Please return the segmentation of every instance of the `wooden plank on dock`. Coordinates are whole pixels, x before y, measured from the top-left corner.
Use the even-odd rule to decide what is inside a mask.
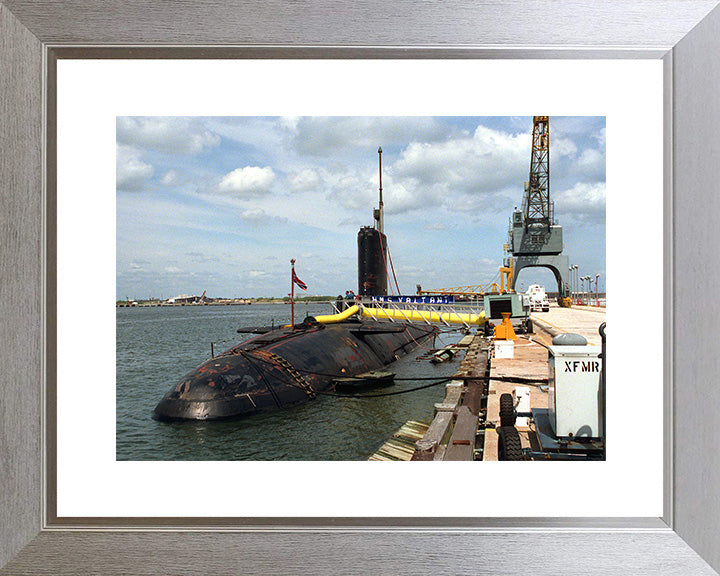
[[[451,410],[452,411],[456,410],[461,401],[463,390],[464,388],[462,384],[460,386],[447,384],[446,389],[446,394],[443,402],[439,404],[435,404],[435,412]]]
[[[423,438],[417,441],[415,453],[412,459],[422,461],[433,460],[436,452],[438,448],[446,438],[454,419],[454,412],[442,411],[444,412],[438,412]]]
[[[430,425],[419,421],[408,421],[382,446],[368,459],[371,461],[410,461],[415,450],[415,443],[425,435]]]
[[[448,461],[470,461],[474,460],[475,439],[478,427],[478,418],[477,414],[473,414],[467,407],[463,406],[458,411],[455,425],[444,455],[443,460]]]
[[[472,334],[466,334],[457,344],[458,347],[468,347],[473,341],[476,335]]]

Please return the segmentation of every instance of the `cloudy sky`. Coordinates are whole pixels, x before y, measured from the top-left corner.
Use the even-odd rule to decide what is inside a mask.
[[[117,117],[117,299],[167,298],[184,293],[223,297],[283,296],[289,292],[289,260],[295,257],[297,274],[308,286],[308,294],[335,295],[357,287],[357,232],[360,226],[373,224],[372,211],[378,200],[378,146],[382,146],[385,230],[400,291],[412,295],[418,282],[428,289],[490,282],[498,277],[511,211],[522,202],[523,184],[529,177],[532,117]],[[550,188],[556,216],[563,228],[566,253],[583,275],[600,273],[600,289],[605,285],[605,117],[551,117]],[[552,274],[546,269],[524,269],[518,278],[518,288],[537,282],[555,290]]]

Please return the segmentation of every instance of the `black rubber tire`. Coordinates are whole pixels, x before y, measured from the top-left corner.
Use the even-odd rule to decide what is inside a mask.
[[[514,426],[516,421],[516,416],[514,404],[514,400],[511,394],[505,393],[500,396],[500,427]]]
[[[525,459],[522,450],[521,441],[517,429],[513,426],[503,426],[497,429],[498,439],[498,460],[503,461],[521,461]]]

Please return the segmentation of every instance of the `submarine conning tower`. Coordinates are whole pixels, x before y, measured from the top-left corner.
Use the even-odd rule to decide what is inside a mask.
[[[387,240],[383,230],[384,223],[382,185],[382,149],[378,147],[379,163],[379,207],[373,211],[375,226],[363,226],[358,233],[358,295],[363,296],[387,296],[388,269]]]
[[[358,294],[362,296],[387,296],[387,273],[385,264],[387,257],[387,243],[386,236],[375,228],[370,226],[360,228],[358,235]]]

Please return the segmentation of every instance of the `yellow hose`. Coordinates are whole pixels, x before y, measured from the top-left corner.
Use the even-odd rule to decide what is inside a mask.
[[[358,305],[353,305],[345,310],[343,312],[331,315],[325,315],[315,316],[315,320],[319,323],[324,324],[337,323],[347,319],[357,313],[359,309]]]
[[[361,316],[374,318],[379,320],[388,319],[415,322],[428,322],[473,325],[481,325],[487,322],[484,311],[478,314],[456,313],[441,313],[429,311],[403,310],[364,307],[360,309],[359,305],[354,305],[338,314],[314,316],[317,323],[328,324],[341,322],[360,312]]]
[[[412,321],[410,322],[421,321],[441,323],[444,322],[449,323],[473,325],[481,325],[487,322],[484,311],[479,314],[455,313],[440,313],[428,311],[386,309],[382,308],[364,308],[361,310],[361,315],[365,317],[371,317],[379,320],[386,319]]]

